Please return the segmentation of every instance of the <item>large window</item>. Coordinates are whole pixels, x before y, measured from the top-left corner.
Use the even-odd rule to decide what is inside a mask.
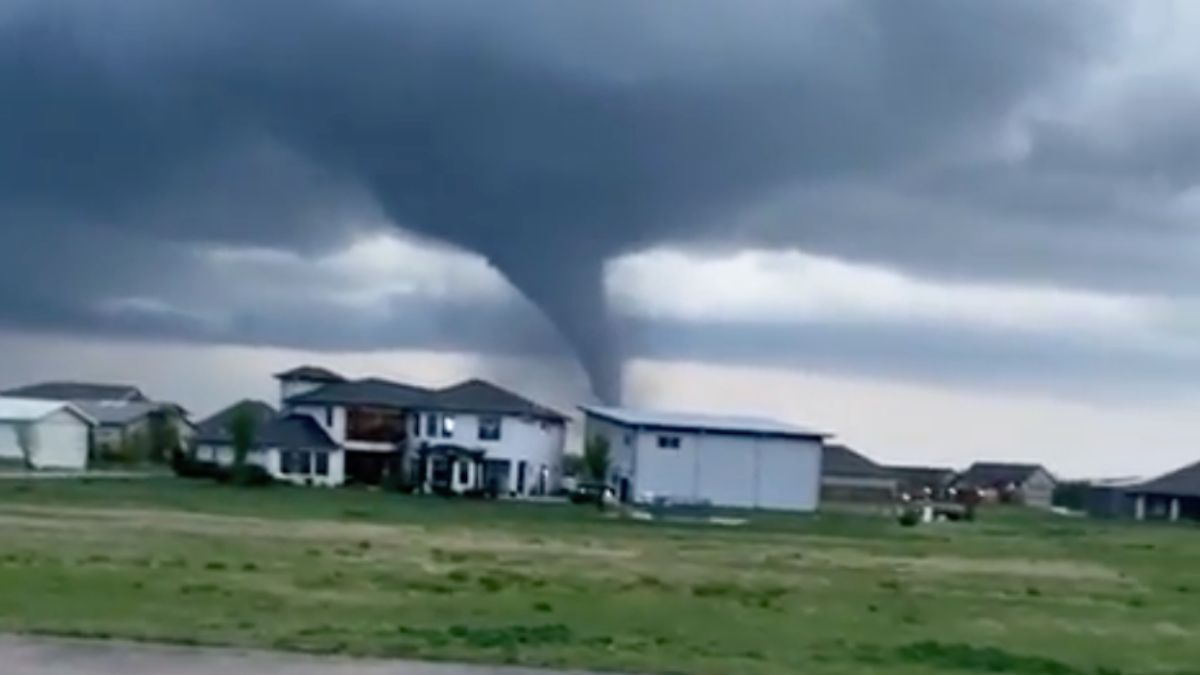
[[[280,465],[281,463],[280,470],[282,474],[292,474],[297,472],[296,465],[297,460],[296,457],[297,453],[290,451],[281,451]]]
[[[421,434],[421,415],[418,413],[413,413],[411,419],[412,420],[411,427],[411,432],[414,437],[419,437]]]
[[[329,471],[329,454],[325,452],[319,452],[314,454],[315,464],[314,474],[321,476],[327,476]]]
[[[657,444],[660,449],[668,449],[675,450],[680,448],[680,438],[677,436],[671,436],[661,435],[657,437]]]
[[[470,480],[470,463],[464,460],[460,460],[457,464],[458,468],[458,482],[463,485],[468,484]]]
[[[455,419],[453,415],[446,414],[441,417],[441,436],[444,438],[450,438],[454,436],[455,423]]]
[[[305,451],[299,451],[297,455],[296,465],[297,473],[305,475],[312,473],[312,465],[313,453]]]
[[[435,413],[426,413],[426,437],[435,438],[439,435],[439,428],[438,415]]]
[[[499,416],[479,416],[478,439],[486,441],[497,441],[501,439],[502,418]]]
[[[346,435],[348,440],[387,443],[396,442],[404,437],[406,429],[404,425],[403,413],[393,409],[362,407],[355,407],[347,409],[347,428]]]

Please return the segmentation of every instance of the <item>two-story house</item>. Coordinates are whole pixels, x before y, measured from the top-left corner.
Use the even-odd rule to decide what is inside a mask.
[[[339,485],[345,483],[406,485],[422,491],[456,493],[475,491],[517,496],[546,494],[556,490],[560,482],[567,417],[493,384],[475,379],[440,389],[429,389],[376,378],[348,380],[326,369],[305,366],[277,374],[280,385],[279,412],[261,421],[264,432],[272,441],[251,456],[282,480],[307,484]],[[200,459],[228,457],[228,437],[211,430],[197,446]],[[200,428],[221,427],[230,416],[227,408]],[[274,441],[291,437],[300,444],[292,448]],[[280,424],[306,433],[280,434]]]

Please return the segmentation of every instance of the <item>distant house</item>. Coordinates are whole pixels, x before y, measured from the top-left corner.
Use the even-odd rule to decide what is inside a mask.
[[[1017,503],[1039,508],[1048,508],[1052,506],[1053,493],[1057,482],[1053,475],[1041,465],[1033,464],[986,462],[978,462],[973,464],[955,480],[954,486],[958,488],[967,488],[979,490],[983,497],[990,500]]]
[[[318,422],[305,414],[281,414],[268,404],[260,401],[246,400],[233,405],[199,423],[194,441],[196,459],[230,466],[234,463],[235,453],[231,430],[234,420],[240,415],[247,415],[253,423],[252,443],[246,456],[246,463],[259,465],[278,480],[305,485],[340,485],[343,480],[343,453]]]
[[[125,384],[70,382],[46,382],[14,388],[3,395],[54,401],[69,402],[96,421],[92,430],[91,451],[94,457],[118,456],[128,452],[145,452],[151,439],[153,425],[159,422],[173,426],[182,447],[186,445],[194,430],[187,418],[187,411],[177,404],[152,401],[137,387]]]
[[[85,413],[70,403],[1,396],[0,401],[0,459],[10,464],[27,462],[33,469],[65,469],[82,470],[87,467],[90,431],[95,422]]]
[[[1083,502],[1082,509],[1090,516],[1098,518],[1136,518],[1136,498],[1128,491],[1145,483],[1145,479],[1129,478],[1118,478],[1088,481],[1084,487]]]
[[[926,495],[936,499],[943,499],[947,497],[947,492],[954,483],[958,476],[958,472],[950,468],[921,466],[907,466],[893,465],[885,468],[897,479],[898,489],[901,493],[916,497]]]
[[[821,469],[821,502],[893,502],[897,495],[899,481],[889,470],[849,447],[838,444],[826,444],[823,449]]]
[[[717,506],[805,511],[815,510],[819,502],[822,448],[825,433],[764,418],[683,414],[609,407],[582,406],[586,416],[585,439],[601,437],[608,441],[611,463],[609,479],[623,501],[654,502],[662,500],[679,504],[709,504]]]
[[[548,494],[559,488],[567,418],[559,413],[491,383],[474,379],[436,390],[375,378],[349,380],[327,369],[305,366],[277,374],[280,385],[280,412],[263,403],[252,404],[263,425],[284,424],[283,428],[270,427],[281,462],[270,464],[271,451],[264,454],[264,466],[283,479],[337,485],[346,482],[377,484],[391,480],[429,491],[456,493],[476,491],[519,496]],[[228,410],[201,424],[202,433],[196,447],[211,446],[212,434],[228,425],[233,413]],[[334,446],[328,459],[307,459],[326,439]],[[315,429],[301,419],[313,422],[324,437],[311,433]],[[297,464],[282,460],[298,456]],[[218,462],[227,456],[217,452]]]
[[[1149,481],[1123,488],[1123,492],[1133,503],[1133,516],[1139,520],[1163,520],[1176,521],[1181,519],[1200,520],[1200,461],[1184,467]]]

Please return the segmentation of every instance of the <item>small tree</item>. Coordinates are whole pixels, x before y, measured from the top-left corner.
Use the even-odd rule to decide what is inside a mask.
[[[29,422],[22,422],[17,424],[15,430],[17,443],[21,451],[24,468],[31,471],[34,467],[33,457],[36,450],[36,436],[34,432],[33,424]]]
[[[577,478],[586,474],[587,468],[584,463],[584,459],[581,455],[571,454],[567,454],[563,456],[562,470],[563,475]]]
[[[165,462],[181,449],[181,442],[179,432],[173,417],[164,410],[151,415],[149,420],[150,450],[149,460],[156,462]]]
[[[583,460],[589,478],[598,482],[607,483],[610,463],[610,446],[607,438],[600,435],[595,435],[586,442]]]
[[[235,481],[242,482],[246,474],[245,466],[247,457],[254,443],[256,427],[256,422],[249,410],[243,408],[236,411],[229,423],[228,427],[233,449],[233,462],[232,471]]]

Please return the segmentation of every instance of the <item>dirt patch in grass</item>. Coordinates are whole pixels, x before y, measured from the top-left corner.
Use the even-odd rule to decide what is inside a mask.
[[[846,568],[869,569],[891,569],[903,574],[947,575],[951,574],[999,576],[1069,580],[1118,581],[1122,578],[1117,570],[1093,562],[1070,560],[1042,560],[1011,557],[971,558],[936,555],[917,557],[904,557],[872,554],[853,549],[827,549],[813,552],[803,560],[809,563]]]

